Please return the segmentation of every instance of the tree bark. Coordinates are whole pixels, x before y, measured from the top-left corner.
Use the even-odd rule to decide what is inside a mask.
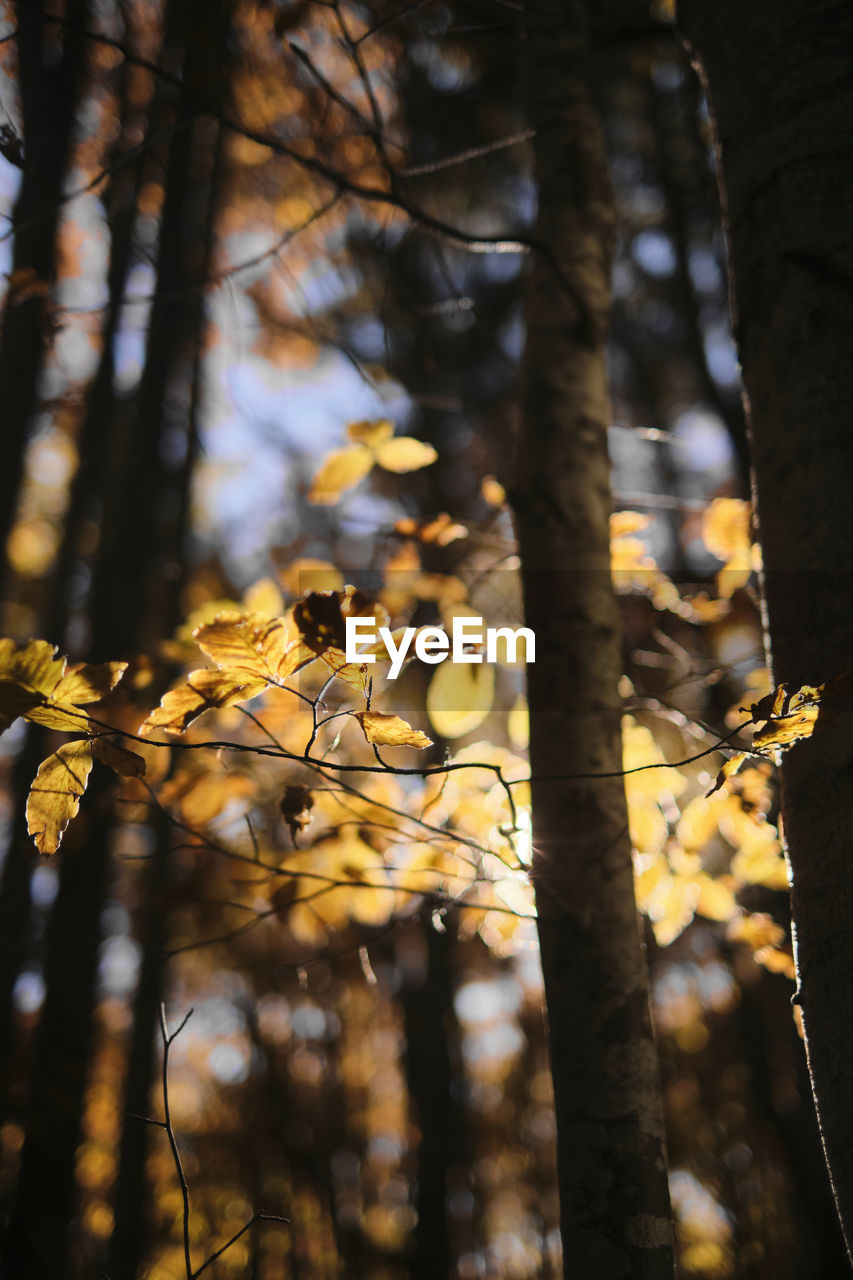
[[[769,8],[757,0],[685,1],[679,8],[680,28],[693,50],[712,110],[731,266],[733,307],[748,410],[757,514],[764,559],[764,592],[774,681],[831,684],[850,670],[853,653],[853,519],[853,440],[849,431],[853,399],[853,241],[849,228],[853,200],[853,19],[848,6],[833,0],[781,0]],[[846,1014],[853,982],[853,863],[850,856],[852,750],[848,726],[853,702],[848,680],[831,687],[814,736],[785,756],[782,771],[782,810],[791,874],[799,986],[810,1072],[831,1179],[849,1251],[853,1243],[853,1098],[849,1086],[853,1049],[853,1020]]]
[[[4,548],[14,521],[18,491],[23,473],[28,428],[38,403],[38,383],[50,338],[52,289],[56,274],[56,233],[62,208],[61,199],[79,79],[83,65],[83,40],[75,25],[64,30],[61,58],[51,64],[45,45],[46,24],[30,5],[15,5],[24,152],[23,175],[12,218],[14,242],[10,284],[3,310],[0,349],[0,401],[3,405],[4,460],[0,472],[0,549]],[[89,8],[86,0],[71,0],[69,11],[77,23],[84,23]]]
[[[534,869],[555,1093],[564,1273],[574,1278],[660,1280],[672,1274],[671,1226],[657,1059],[649,1015],[645,968],[634,899],[630,840],[622,778],[589,779],[577,775],[617,773],[621,767],[620,702],[616,686],[622,669],[619,617],[609,572],[609,468],[606,436],[610,420],[604,363],[615,217],[600,125],[591,99],[587,5],[579,0],[554,0],[531,16],[525,55],[539,201],[536,235],[543,251],[534,255],[529,276],[521,449],[514,503],[521,551],[526,620],[536,633],[537,655],[529,673]]]

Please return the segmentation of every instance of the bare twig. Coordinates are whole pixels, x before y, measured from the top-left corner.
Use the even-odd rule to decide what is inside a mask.
[[[167,1134],[182,1195],[182,1232],[186,1280],[195,1280],[258,1222],[269,1221],[289,1224],[289,1218],[261,1212],[254,1213],[251,1219],[221,1246],[208,1256],[198,1268],[192,1268],[190,1241],[190,1212],[189,1189],[177,1142],[170,1112],[168,1070],[171,1045],[187,1024],[194,1011],[191,1007],[175,1031],[169,1032],[166,1018],[165,1005],[161,1003],[159,1013],[160,1030],[163,1046],[162,1085],[164,1121],[152,1120],[146,1117],[138,1117],[147,1123],[164,1128]]]

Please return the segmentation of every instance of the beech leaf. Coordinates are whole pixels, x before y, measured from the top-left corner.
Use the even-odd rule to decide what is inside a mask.
[[[314,477],[308,495],[309,501],[317,505],[333,505],[343,492],[357,485],[372,469],[375,461],[373,452],[363,444],[356,444],[348,448],[334,452],[327,457]]]
[[[436,461],[438,454],[434,447],[411,437],[404,436],[391,439],[379,445],[375,452],[376,461],[383,469],[397,473],[409,472],[423,468]]]
[[[395,715],[376,712],[359,712],[355,717],[360,723],[366,739],[370,744],[393,746],[408,746],[423,750],[432,745],[432,740],[422,731],[414,729],[407,721]]]
[[[382,444],[393,437],[394,431],[394,424],[389,419],[380,419],[376,420],[366,420],[350,423],[347,427],[347,434],[351,441],[365,445],[372,449],[376,449]]]
[[[206,711],[223,708],[254,697],[267,686],[262,678],[254,678],[247,672],[241,673],[201,668],[190,673],[186,682],[166,692],[157,708],[152,711],[140,727],[139,733],[145,737],[158,727],[171,734],[183,734],[191,722]]]
[[[98,737],[92,741],[93,756],[121,776],[128,777],[139,777],[144,775],[146,768],[146,761],[141,755],[124,747],[107,737]]]
[[[91,743],[87,740],[75,740],[64,744],[41,764],[29,793],[26,809],[28,829],[40,853],[48,855],[56,853],[68,824],[78,813],[80,799],[85,792],[93,761]]]

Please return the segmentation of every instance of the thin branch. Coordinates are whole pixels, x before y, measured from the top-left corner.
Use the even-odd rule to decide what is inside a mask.
[[[182,1220],[183,1240],[186,1280],[194,1280],[194,1273],[192,1268],[190,1246],[190,1217],[189,1190],[172,1124],[169,1097],[168,1073],[169,1053],[172,1043],[184,1028],[193,1012],[192,1007],[187,1013],[177,1029],[170,1035],[167,1027],[165,1005],[161,1002],[159,1012],[160,1029],[163,1045],[162,1086],[164,1113],[164,1122],[182,1195]]]

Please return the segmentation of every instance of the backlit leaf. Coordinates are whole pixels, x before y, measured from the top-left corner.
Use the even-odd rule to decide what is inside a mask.
[[[314,477],[308,495],[309,502],[319,505],[333,505],[344,491],[357,485],[372,469],[375,461],[373,452],[364,445],[357,444],[346,449],[333,452],[327,457]]]
[[[67,825],[78,812],[80,799],[85,792],[92,765],[92,749],[88,740],[77,740],[64,744],[41,764],[28,796],[26,811],[28,830],[41,854],[52,854],[58,849]]]
[[[728,778],[734,774],[747,757],[745,753],[738,753],[726,761],[718,773],[713,785],[706,794],[706,799],[712,795],[722,787]]]
[[[347,427],[347,435],[351,441],[365,445],[372,449],[376,449],[382,444],[393,437],[394,431],[394,424],[389,420],[385,419],[373,420],[367,420],[349,423]]]
[[[415,729],[405,720],[395,715],[376,712],[362,712],[356,714],[367,741],[373,745],[406,746],[424,749],[432,745],[432,740],[421,731]]]
[[[435,462],[438,456],[435,448],[412,437],[402,436],[387,441],[376,448],[376,460],[383,469],[397,473],[409,472],[423,468]]]
[[[475,730],[490,715],[495,695],[495,668],[487,664],[465,664],[445,661],[437,669],[430,683],[426,700],[426,709],[432,726],[441,737],[457,738]]]
[[[147,735],[157,728],[173,734],[182,734],[191,722],[206,711],[230,706],[255,696],[266,687],[266,682],[247,673],[232,672],[203,668],[190,673],[186,682],[171,689],[163,697],[159,706],[152,711],[140,727],[140,734]]]
[[[118,775],[126,777],[139,777],[145,774],[146,762],[144,758],[136,752],[128,749],[107,737],[97,737],[92,744],[93,756],[101,762],[114,770]]]
[[[200,649],[223,670],[236,677],[240,675],[264,682],[280,684],[313,659],[313,655],[301,644],[299,632],[290,613],[278,618],[269,618],[263,614],[246,614],[227,612],[219,615],[215,620],[196,629],[194,636]]]

